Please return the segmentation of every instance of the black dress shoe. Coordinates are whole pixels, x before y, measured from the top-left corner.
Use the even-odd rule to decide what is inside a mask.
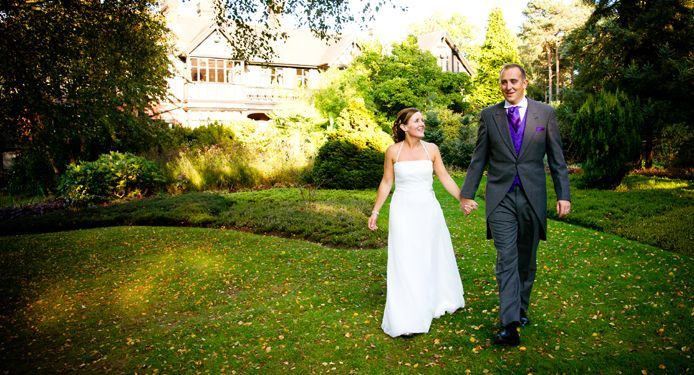
[[[520,337],[518,331],[519,322],[514,322],[505,326],[500,330],[499,330],[494,339],[494,343],[498,345],[516,346],[520,344]]]
[[[530,321],[525,310],[521,309],[520,312],[520,318],[519,322],[521,327],[524,327],[530,324]]]

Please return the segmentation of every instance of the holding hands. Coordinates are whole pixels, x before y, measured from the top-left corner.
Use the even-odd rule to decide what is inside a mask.
[[[460,206],[461,210],[466,214],[464,215],[469,215],[472,211],[477,209],[479,207],[478,206],[477,202],[472,199],[462,198],[460,200]]]

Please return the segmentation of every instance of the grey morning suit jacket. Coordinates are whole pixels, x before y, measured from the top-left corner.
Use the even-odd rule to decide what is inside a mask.
[[[527,119],[520,154],[516,154],[509,131],[504,102],[485,108],[480,115],[480,123],[477,142],[461,192],[461,197],[473,199],[478,188],[485,166],[489,164],[486,191],[486,215],[487,219],[508,192],[517,173],[534,212],[541,223],[540,239],[546,240],[547,217],[546,212],[547,199],[545,170],[543,160],[546,153],[556,195],[558,200],[570,200],[568,169],[563,155],[559,131],[554,110],[548,105],[529,99],[526,113]],[[487,239],[493,238],[487,223]]]

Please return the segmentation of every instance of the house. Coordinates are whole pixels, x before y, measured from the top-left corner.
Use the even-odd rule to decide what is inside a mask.
[[[273,110],[282,104],[299,100],[319,85],[322,72],[331,67],[346,67],[360,51],[356,36],[344,36],[338,42],[328,43],[316,37],[308,30],[287,30],[287,40],[278,42],[273,46],[276,56],[272,61],[255,60],[241,61],[230,59],[232,53],[228,33],[233,32],[217,25],[214,19],[215,15],[214,0],[193,1],[183,5],[177,0],[165,0],[161,9],[174,38],[175,53],[172,57],[174,76],[169,79],[169,99],[157,107],[159,117],[170,123],[176,123],[194,127],[214,121],[225,122],[247,118],[259,121],[266,121]],[[472,70],[444,32],[425,34],[420,41],[421,48],[433,52],[443,70],[472,74]]]
[[[465,57],[461,53],[452,41],[449,35],[443,31],[435,31],[425,34],[419,35],[417,38],[419,48],[424,51],[428,51],[437,58],[437,62],[443,71],[459,73],[463,72],[471,76],[474,74],[473,69]]]

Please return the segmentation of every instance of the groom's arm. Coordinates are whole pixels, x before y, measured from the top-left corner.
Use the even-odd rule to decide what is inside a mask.
[[[569,214],[571,208],[568,169],[563,153],[560,134],[554,110],[550,109],[547,133],[547,159],[557,198],[557,203],[556,207],[558,216],[561,218]]]
[[[474,199],[477,190],[479,186],[484,169],[488,161],[489,155],[488,156],[489,149],[487,132],[487,128],[485,120],[485,111],[483,111],[480,116],[480,122],[476,144],[463,184],[460,195],[461,199]]]

